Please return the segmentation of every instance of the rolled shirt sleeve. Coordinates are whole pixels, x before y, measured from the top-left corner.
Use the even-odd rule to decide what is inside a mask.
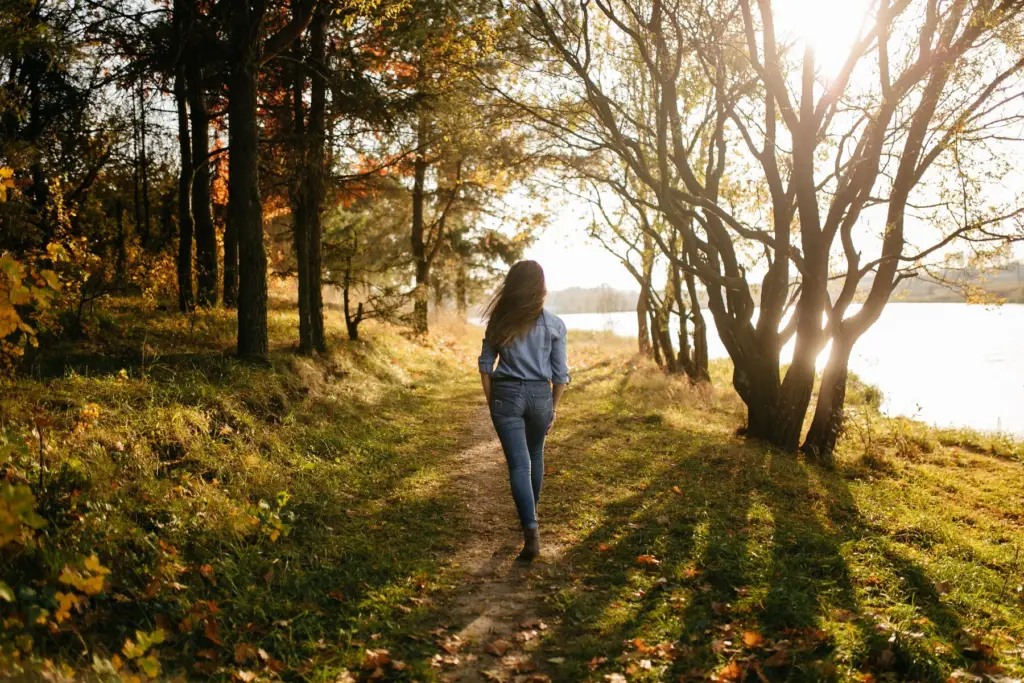
[[[493,373],[496,359],[497,359],[497,348],[485,337],[482,344],[482,350],[478,360],[479,371],[483,374],[489,375]]]
[[[552,384],[563,385],[569,384],[570,380],[570,376],[568,371],[567,352],[567,345],[566,341],[567,329],[564,323],[561,319],[557,319],[557,324],[553,330],[550,358],[550,364],[552,375]]]

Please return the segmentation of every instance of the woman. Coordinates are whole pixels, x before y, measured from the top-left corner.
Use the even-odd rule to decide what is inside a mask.
[[[484,392],[490,408],[491,417],[507,461],[513,498],[524,533],[524,546],[518,558],[529,562],[539,555],[540,545],[536,512],[544,472],[543,451],[545,438],[554,423],[558,403],[569,381],[566,347],[566,327],[562,320],[544,309],[546,290],[543,270],[537,262],[528,260],[515,263],[484,313],[487,323],[479,365]]]

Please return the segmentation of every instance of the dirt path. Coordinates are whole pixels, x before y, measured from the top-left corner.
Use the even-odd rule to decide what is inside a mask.
[[[475,414],[467,427],[455,480],[465,504],[470,531],[453,559],[453,565],[466,574],[450,605],[451,625],[444,633],[437,632],[444,653],[434,662],[442,667],[442,680],[463,682],[484,681],[507,681],[511,683],[538,683],[550,679],[536,672],[543,664],[534,657],[540,634],[547,626],[536,615],[542,597],[541,586],[553,573],[561,551],[552,536],[545,536],[541,517],[542,557],[528,566],[515,560],[521,546],[522,537],[509,488],[507,467],[485,407]]]

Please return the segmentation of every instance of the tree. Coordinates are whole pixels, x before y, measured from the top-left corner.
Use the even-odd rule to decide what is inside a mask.
[[[228,80],[229,154],[229,197],[228,228],[237,239],[239,264],[238,317],[238,352],[240,356],[261,357],[268,352],[267,309],[267,261],[264,243],[262,204],[259,179],[259,128],[257,114],[257,78],[260,67],[291,43],[307,26],[312,17],[315,2],[311,0],[296,0],[290,21],[270,36],[263,35],[268,9],[265,2],[247,0],[242,3],[230,3],[229,24],[230,71]]]
[[[897,282],[956,243],[1003,244],[1020,237],[1010,222],[1021,213],[1013,201],[994,203],[951,188],[972,178],[958,158],[999,158],[984,147],[1008,121],[1020,121],[1016,102],[1024,60],[1020,57],[1021,3],[1010,1],[883,0],[875,5],[837,75],[821,74],[810,46],[798,57],[776,27],[771,0],[696,3],[685,0],[599,0],[593,9],[611,30],[597,42],[591,7],[530,0],[533,34],[549,45],[590,116],[588,143],[606,145],[653,193],[652,205],[682,231],[690,268],[707,290],[709,309],[734,366],[733,384],[747,406],[747,434],[791,451],[797,448],[815,380],[815,358],[830,340],[833,346],[805,450],[828,459],[841,425],[848,357],[854,343],[877,319]],[[636,53],[650,76],[656,121],[653,127],[624,115],[613,76],[606,69],[623,43]],[[949,214],[911,234],[906,230],[908,210],[915,206],[939,207]],[[868,299],[858,312],[849,309],[857,286],[868,273],[875,274]],[[780,353],[788,339],[796,341],[792,362],[783,374]],[[830,277],[845,283],[835,302],[827,296]],[[763,272],[758,310],[749,277]],[[873,242],[868,224],[881,215],[883,228]],[[865,260],[864,251],[876,246],[878,257]]]

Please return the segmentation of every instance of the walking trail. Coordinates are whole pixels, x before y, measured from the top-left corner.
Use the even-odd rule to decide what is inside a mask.
[[[541,632],[548,627],[537,615],[543,596],[543,585],[552,578],[562,551],[553,535],[544,533],[542,495],[540,508],[542,556],[529,565],[515,559],[523,543],[510,492],[506,464],[485,407],[471,418],[462,442],[455,481],[466,508],[469,530],[464,543],[453,558],[453,566],[465,574],[451,604],[449,628],[437,632],[443,652],[434,660],[441,668],[441,680],[462,682],[497,681],[512,683],[540,683],[551,680],[537,671],[544,666],[537,653]]]

